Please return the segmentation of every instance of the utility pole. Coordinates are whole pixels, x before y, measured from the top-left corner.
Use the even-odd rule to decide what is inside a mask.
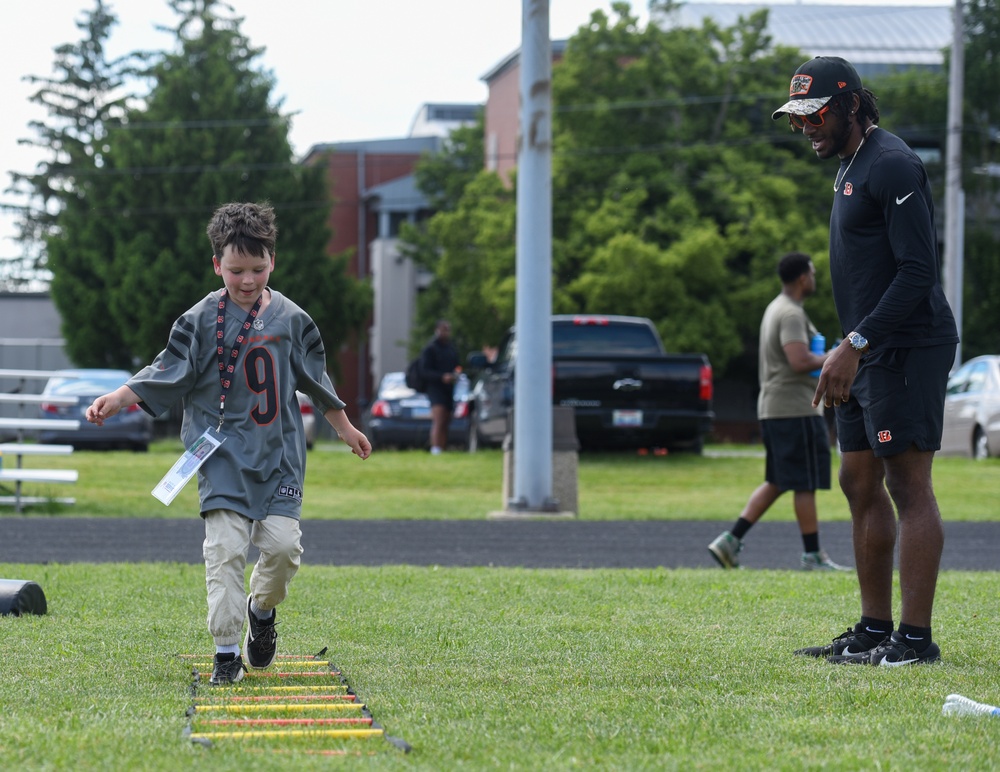
[[[517,175],[516,272],[516,308],[515,319],[518,348],[514,388],[514,455],[513,496],[507,508],[514,511],[553,511],[558,505],[553,500],[553,463],[551,295],[551,242],[552,238],[551,149],[552,140],[551,53],[548,0],[522,0],[522,42],[520,56],[520,130]]]
[[[960,336],[963,326],[964,225],[965,221],[964,193],[962,189],[962,150],[964,71],[964,24],[962,0],[955,0],[953,14],[953,40],[950,63],[946,150],[944,273],[943,279],[946,296],[953,310]],[[956,352],[955,367],[962,363],[962,350],[959,342]]]

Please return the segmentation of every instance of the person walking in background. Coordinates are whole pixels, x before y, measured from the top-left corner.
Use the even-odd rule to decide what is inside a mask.
[[[774,120],[786,114],[794,131],[800,131],[820,159],[839,157],[830,224],[830,269],[835,303],[844,341],[830,353],[820,376],[812,404],[834,406],[841,453],[840,484],[850,506],[861,606],[861,621],[828,644],[800,649],[795,654],[826,658],[829,662],[900,666],[939,661],[940,649],[932,638],[932,613],[944,536],[941,517],[932,486],[932,462],[941,442],[945,389],[959,339],[956,323],[942,288],[931,188],[921,159],[898,137],[878,127],[879,113],[874,95],[864,87],[855,67],[840,57],[816,57],[801,65],[792,78],[788,102],[773,113]],[[892,581],[898,528],[901,609],[899,629],[894,628]]]
[[[436,324],[434,337],[423,350],[421,356],[421,372],[426,384],[426,392],[431,404],[432,423],[430,433],[431,454],[437,455],[446,450],[451,417],[454,410],[454,387],[461,371],[458,352],[451,342],[451,325],[447,320],[441,319]]]
[[[182,439],[186,448],[205,459],[199,473],[200,512],[206,530],[203,546],[208,604],[208,626],[216,648],[210,684],[221,685],[240,682],[246,669],[238,642],[246,622],[242,653],[252,668],[266,668],[275,661],[277,640],[275,607],[285,599],[302,556],[300,520],[306,463],[306,441],[295,390],[307,393],[339,436],[359,458],[366,459],[372,451],[367,437],[352,425],[327,373],[324,347],[318,329],[306,312],[267,284],[274,267],[277,228],[273,209],[267,204],[231,203],[217,209],[207,229],[213,252],[212,262],[224,286],[204,297],[174,321],[165,350],[116,391],[98,397],[86,411],[87,421],[99,425],[125,408],[136,404],[155,417],[177,403],[183,403]],[[245,589],[245,569],[250,542],[261,551]]]
[[[754,490],[733,527],[716,538],[707,548],[723,568],[737,568],[745,535],[785,491],[794,491],[793,504],[803,543],[801,562],[803,569],[845,571],[850,569],[835,563],[820,546],[815,491],[830,489],[831,463],[830,442],[822,408],[812,404],[817,381],[813,372],[822,367],[827,355],[812,353],[810,343],[818,333],[803,308],[803,301],[816,291],[815,269],[809,255],[793,252],[782,257],[777,267],[783,290],[766,308],[760,327],[758,416],[766,454],[765,481]]]

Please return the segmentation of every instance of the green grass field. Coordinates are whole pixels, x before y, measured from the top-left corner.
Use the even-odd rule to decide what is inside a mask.
[[[1000,649],[993,610],[1000,591],[1000,573],[944,572],[940,581],[934,626],[945,660],[939,665],[901,670],[832,665],[791,656],[793,648],[828,641],[858,615],[855,577],[786,571],[652,570],[550,570],[420,567],[344,568],[304,565],[280,614],[280,651],[301,654],[325,647],[387,732],[407,740],[415,750],[405,755],[382,740],[341,741],[347,759],[314,755],[321,740],[284,744],[279,752],[234,739],[204,748],[184,740],[190,668],[176,654],[212,652],[205,624],[204,575],[201,566],[166,564],[0,565],[0,576],[38,581],[50,602],[45,617],[0,618],[0,763],[4,769],[217,770],[320,769],[333,765],[381,769],[610,769],[619,770],[762,769],[994,769],[1000,721],[942,716],[940,707],[950,692],[1000,704]],[[330,445],[310,454],[306,517],[480,518],[501,504],[500,453],[462,454],[382,453],[363,463]],[[580,458],[581,519],[732,519],[762,474],[762,458],[603,455]],[[148,493],[179,452],[179,446],[164,442],[147,454],[82,452],[46,463],[80,469],[80,483],[53,492],[76,495],[77,506],[32,508],[30,516],[195,517],[197,499],[189,489],[167,509]],[[934,481],[946,518],[958,520],[992,520],[1000,487],[1000,463],[939,458]],[[821,496],[821,519],[848,518],[837,489]],[[791,501],[779,503],[768,519],[792,520]]]
[[[503,507],[502,452],[496,449],[474,454],[455,452],[434,458],[424,451],[378,452],[362,463],[340,443],[323,443],[309,454],[302,517],[318,519],[479,519]],[[759,448],[716,446],[708,449],[722,457],[678,453],[663,457],[629,454],[580,454],[578,478],[580,520],[732,520],[738,515],[751,491],[762,480],[764,463]],[[25,467],[78,469],[80,481],[73,485],[25,485],[24,492],[47,496],[75,496],[74,506],[41,506],[29,508],[25,514],[121,517],[194,517],[199,506],[194,481],[167,508],[149,493],[183,450],[178,442],[157,442],[148,453],[81,451],[65,457],[25,457]],[[944,518],[955,520],[991,520],[996,518],[996,501],[1000,500],[1000,458],[979,462],[957,458],[937,458],[934,465],[935,486]],[[836,483],[838,460],[834,454],[833,489],[816,494],[821,521],[850,520],[847,505]],[[766,515],[769,520],[795,520],[790,497],[785,497]]]
[[[940,715],[946,694],[959,693],[984,701],[1000,701],[1000,652],[993,613],[1000,584],[995,573],[947,573],[942,577],[937,617],[944,663],[905,670],[831,665],[790,655],[795,647],[827,640],[857,612],[854,577],[773,571],[444,569],[401,567],[350,569],[305,566],[281,612],[280,650],[298,654],[330,647],[330,655],[388,733],[401,737],[415,748],[407,756],[381,740],[353,740],[339,745],[364,754],[348,763],[372,769],[706,769],[995,769],[999,721]],[[183,740],[190,667],[173,655],[210,651],[204,624],[203,574],[199,566],[147,565],[0,566],[0,575],[30,577],[44,586],[51,606],[46,617],[0,618],[0,755],[5,769],[218,770],[327,768],[332,761],[290,744],[278,754],[232,739],[206,749]]]

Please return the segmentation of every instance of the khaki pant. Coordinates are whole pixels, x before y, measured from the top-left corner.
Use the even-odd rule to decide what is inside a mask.
[[[217,646],[239,644],[246,613],[245,571],[249,544],[254,544],[260,551],[260,556],[251,574],[250,591],[258,606],[265,611],[271,610],[285,599],[289,584],[299,568],[302,549],[300,542],[301,534],[298,519],[280,516],[272,516],[260,521],[253,521],[233,511],[219,509],[205,514],[205,539],[202,552],[205,560],[208,604],[208,628]]]

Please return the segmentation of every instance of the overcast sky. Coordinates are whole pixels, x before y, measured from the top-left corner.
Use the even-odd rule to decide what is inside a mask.
[[[406,136],[419,107],[426,102],[484,102],[488,93],[480,77],[520,45],[522,1],[517,0],[227,0],[244,20],[242,29],[253,45],[267,48],[259,63],[277,76],[276,97],[284,98],[283,113],[294,113],[290,138],[297,157],[318,143]],[[4,120],[0,121],[0,203],[12,202],[10,195],[2,192],[10,184],[9,170],[29,172],[43,156],[35,149],[18,147],[17,140],[31,135],[27,123],[47,117],[27,100],[33,88],[22,80],[25,75],[50,76],[56,46],[80,41],[82,34],[73,23],[95,5],[92,0],[6,0],[0,32],[0,91],[3,95]],[[165,0],[113,0],[109,4],[120,20],[108,41],[111,57],[139,49],[165,50],[173,38],[155,30],[157,24],[174,26],[176,18]],[[550,34],[553,39],[569,38],[598,9],[610,14],[611,0],[550,0]],[[11,240],[14,216],[0,209],[0,258],[18,255],[19,249]],[[882,4],[944,4],[939,0],[883,0]],[[630,2],[643,22],[648,18],[646,0]]]

